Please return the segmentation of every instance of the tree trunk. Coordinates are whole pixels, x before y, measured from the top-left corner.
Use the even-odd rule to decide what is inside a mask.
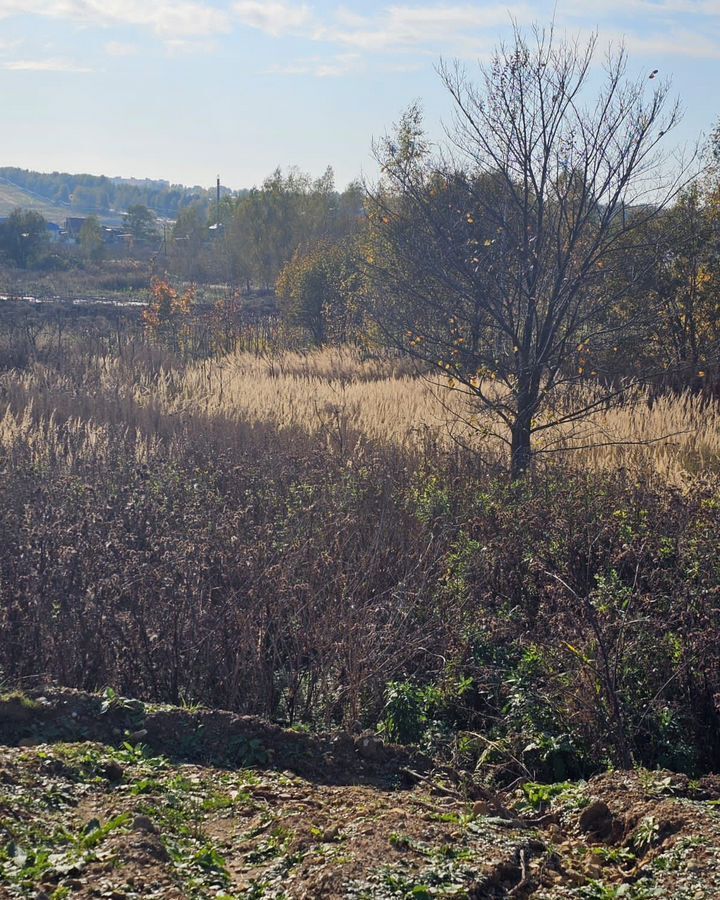
[[[531,438],[530,417],[526,415],[518,415],[512,427],[511,448],[511,476],[514,480],[523,477],[530,465],[531,459]]]
[[[531,378],[527,376],[527,380],[523,385],[524,377],[518,387],[518,411],[511,430],[511,478],[516,479],[521,478],[526,474],[531,462],[532,453],[531,446],[532,420],[537,403],[537,393]]]

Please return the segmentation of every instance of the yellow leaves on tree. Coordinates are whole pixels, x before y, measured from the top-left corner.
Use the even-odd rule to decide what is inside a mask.
[[[154,278],[151,283],[151,296],[149,304],[143,312],[143,323],[148,332],[156,339],[169,346],[176,351],[188,351],[192,342],[190,323],[192,305],[195,298],[195,289],[191,287],[180,293],[171,286],[166,278]]]
[[[164,325],[183,320],[190,314],[192,304],[195,298],[195,290],[191,287],[181,294],[172,287],[166,278],[153,278],[151,285],[151,299],[147,307],[143,312],[143,321],[146,327],[152,331],[156,331]]]

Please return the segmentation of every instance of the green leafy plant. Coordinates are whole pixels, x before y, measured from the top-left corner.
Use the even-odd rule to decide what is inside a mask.
[[[204,870],[220,874],[227,877],[228,874],[226,861],[216,848],[209,844],[207,844],[202,847],[192,856],[191,860],[192,864],[197,866]]]
[[[109,834],[125,826],[129,823],[131,817],[129,813],[123,813],[111,819],[103,825],[97,820],[92,820],[85,828],[76,840],[77,846],[85,850],[92,849],[102,842]]]
[[[243,736],[237,736],[229,741],[227,747],[227,757],[237,765],[250,767],[255,766],[262,766],[267,764],[269,760],[269,752],[265,747],[259,738],[247,738]]]
[[[563,782],[551,784],[545,784],[534,782],[525,782],[522,786],[522,790],[528,806],[533,810],[538,811],[548,806],[554,798],[559,796],[574,786],[568,782]]]
[[[387,736],[389,740],[400,743],[409,743],[416,742],[420,739],[428,724],[426,699],[422,689],[413,683],[409,682],[392,682],[387,685],[384,715],[381,721],[379,730]]]
[[[597,856],[605,862],[617,865],[633,865],[637,859],[636,854],[626,847],[611,847],[601,846],[592,848],[592,853]]]
[[[639,823],[635,830],[632,840],[633,846],[640,852],[646,852],[657,840],[660,833],[659,823],[654,816],[648,816]]]
[[[121,710],[130,714],[133,720],[141,720],[145,717],[146,711],[145,704],[139,700],[120,696],[112,687],[106,688],[100,710],[101,714],[106,714],[113,710]]]
[[[433,474],[423,475],[422,473],[417,476],[416,482],[409,494],[417,518],[424,524],[429,524],[440,518],[446,517],[450,514],[451,504],[449,491],[438,476]]]

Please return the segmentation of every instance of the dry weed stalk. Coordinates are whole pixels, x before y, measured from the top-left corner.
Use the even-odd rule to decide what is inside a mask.
[[[38,429],[33,439],[39,449],[47,441],[45,452],[58,452],[58,441],[82,453],[79,435],[84,431],[89,447],[98,442],[103,426],[125,427],[143,444],[153,440],[170,441],[182,432],[211,429],[219,441],[236,442],[238,429],[262,427],[306,433],[312,439],[324,434],[330,447],[345,454],[355,453],[367,442],[433,458],[464,448],[492,460],[507,456],[509,435],[480,420],[465,395],[419,376],[405,360],[363,357],[357,349],[330,348],[306,354],[288,352],[271,357],[239,352],[223,358],[176,367],[159,360],[101,357],[72,363],[60,371],[40,365],[25,373],[7,372],[0,381],[0,396],[7,411],[0,420],[0,444],[10,446],[15,435]],[[680,485],[697,472],[714,468],[720,458],[720,409],[697,394],[669,395],[654,399],[642,392],[621,406],[598,410],[582,424],[550,430],[537,442],[540,455],[562,456],[581,468],[598,471],[637,467],[653,470],[672,483]]]

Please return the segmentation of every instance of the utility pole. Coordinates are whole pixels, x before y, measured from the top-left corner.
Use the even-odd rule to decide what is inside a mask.
[[[216,192],[216,223],[219,229],[220,223],[220,177],[218,174],[217,179]]]

